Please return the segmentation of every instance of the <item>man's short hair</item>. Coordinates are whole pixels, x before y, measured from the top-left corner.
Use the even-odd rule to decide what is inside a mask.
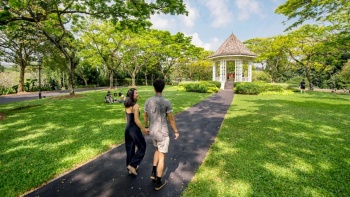
[[[162,79],[156,79],[155,81],[154,79],[153,86],[154,87],[156,92],[162,92],[165,86],[165,81]]]

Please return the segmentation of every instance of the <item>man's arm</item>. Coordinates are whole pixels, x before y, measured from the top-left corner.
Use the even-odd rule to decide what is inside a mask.
[[[168,119],[173,130],[175,134],[175,138],[176,140],[179,136],[179,133],[177,129],[175,120],[173,115],[171,111],[170,113],[167,113]]]

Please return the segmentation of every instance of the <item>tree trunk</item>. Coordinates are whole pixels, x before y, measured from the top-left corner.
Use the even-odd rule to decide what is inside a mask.
[[[133,72],[132,77],[132,87],[135,87],[136,86],[136,82],[135,81],[136,76]]]
[[[114,81],[114,72],[112,71],[109,72],[110,85],[110,89],[114,89],[114,85],[113,87]]]
[[[85,86],[87,86],[88,85],[87,80],[88,79],[84,78],[83,79]]]
[[[147,72],[143,73],[145,74],[145,85],[148,86]]]
[[[73,84],[73,69],[71,68],[74,68],[74,63],[75,62],[71,61],[70,62],[68,65],[68,88],[70,95],[75,95]]]
[[[20,79],[19,81],[17,93],[23,92],[25,91],[24,88],[24,81],[25,71],[25,67],[26,67],[23,62],[21,62],[20,71]]]

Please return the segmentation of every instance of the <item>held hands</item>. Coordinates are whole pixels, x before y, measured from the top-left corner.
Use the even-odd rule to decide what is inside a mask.
[[[175,139],[178,139],[179,135],[179,132],[177,130],[175,133]]]
[[[149,127],[145,128],[144,133],[147,135],[149,135],[149,128],[147,128]]]

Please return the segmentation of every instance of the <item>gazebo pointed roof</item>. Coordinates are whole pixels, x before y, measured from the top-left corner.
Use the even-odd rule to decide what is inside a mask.
[[[256,57],[256,55],[247,48],[236,36],[232,33],[226,40],[218,49],[213,55],[209,57],[211,59],[216,57],[227,56],[241,56]]]

